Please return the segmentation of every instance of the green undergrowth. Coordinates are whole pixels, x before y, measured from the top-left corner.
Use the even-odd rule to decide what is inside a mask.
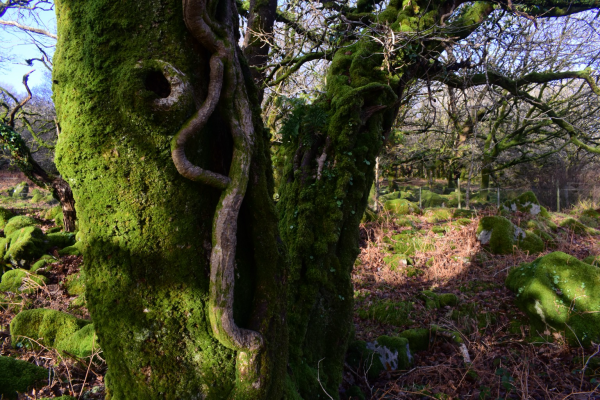
[[[358,309],[358,316],[363,319],[371,319],[379,322],[396,326],[403,326],[412,324],[411,318],[410,320],[413,309],[413,304],[410,302],[383,300],[378,299],[373,303],[362,307]]]

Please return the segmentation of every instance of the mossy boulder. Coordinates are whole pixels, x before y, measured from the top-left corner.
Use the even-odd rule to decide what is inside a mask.
[[[66,247],[59,251],[58,254],[61,256],[70,255],[74,255],[78,256],[81,255],[81,250],[82,242],[76,242],[74,245]]]
[[[70,275],[65,279],[64,284],[67,290],[68,294],[73,296],[77,296],[81,295],[85,293],[85,280],[84,275],[82,270],[80,272]]]
[[[48,370],[30,363],[10,357],[0,356],[0,393],[3,399],[16,399],[18,394],[25,392],[34,387],[42,386],[47,382],[48,376]]]
[[[37,188],[33,190],[32,193],[31,203],[37,203],[43,201],[44,197],[43,193],[38,189]]]
[[[462,209],[453,209],[452,213],[452,217],[455,218],[473,218],[476,214],[476,212],[472,210]]]
[[[0,254],[5,261],[17,266],[25,266],[39,258],[44,254],[47,248],[47,244],[43,233],[40,228],[33,226],[28,226],[13,232],[6,238],[0,240]]]
[[[15,216],[8,221],[4,228],[4,232],[6,237],[10,236],[11,234],[20,229],[25,227],[34,226],[38,223],[34,218],[26,216]]]
[[[417,205],[405,199],[397,199],[393,200],[389,200],[384,203],[384,210],[391,212],[397,215],[403,215],[415,213],[419,213],[419,209]]]
[[[510,212],[514,212],[518,211],[528,213],[535,216],[537,215],[548,216],[548,212],[540,206],[540,204],[537,198],[533,192],[527,191],[516,198],[511,200],[508,200],[503,203],[503,209]]]
[[[52,233],[46,235],[46,240],[48,244],[48,247],[57,247],[61,249],[65,247],[71,246],[75,244],[76,240],[75,239],[75,233],[61,232],[59,233]]]
[[[518,230],[508,219],[501,216],[489,216],[481,219],[476,233],[478,239],[482,245],[489,245],[489,249],[492,254],[511,254],[513,251],[513,246],[517,243],[519,239],[525,237],[525,232],[519,228]]]
[[[30,267],[30,272],[37,272],[38,270],[45,269],[47,265],[57,262],[58,260],[52,256],[48,254],[44,255]]]
[[[587,209],[582,211],[579,217],[579,222],[588,227],[596,229],[600,227],[600,213],[594,209]]]
[[[536,254],[541,252],[545,250],[545,246],[544,242],[541,237],[536,234],[532,232],[527,231],[525,237],[518,241],[518,246],[521,250],[529,253],[530,254]]]
[[[4,229],[4,228],[9,220],[15,216],[15,214],[8,210],[0,207],[0,229]]]
[[[350,343],[346,355],[346,361],[353,369],[358,370],[360,369],[366,373],[369,379],[374,379],[378,377],[380,373],[384,371],[384,367],[378,356],[374,351],[367,348],[367,342],[358,340]]]
[[[379,359],[385,370],[391,371],[396,370],[405,370],[409,369],[413,362],[413,358],[411,353],[408,339],[399,336],[393,337],[383,335],[383,336],[378,337],[376,341],[372,343],[367,343],[367,348],[375,352],[379,357]]]
[[[428,349],[431,337],[433,332],[429,329],[423,328],[417,329],[409,329],[401,332],[398,336],[406,338],[409,342],[410,348],[413,352],[423,351]]]
[[[421,207],[426,208],[439,207],[448,202],[448,199],[441,195],[428,190],[422,190],[421,195]],[[418,202],[418,197],[417,200]]]
[[[431,223],[435,223],[439,222],[446,221],[452,218],[452,210],[447,208],[434,208],[424,211],[424,215],[426,220]]]
[[[48,279],[43,276],[31,273],[29,271],[22,269],[14,269],[8,271],[2,275],[2,278],[0,284],[0,292],[25,293],[33,292],[36,289],[32,286],[39,285],[44,285]],[[22,288],[24,281],[27,278],[32,281],[32,285]]]
[[[29,192],[29,186],[27,182],[22,182],[18,184],[17,184],[14,189],[12,193],[13,198],[14,197],[26,197]]]
[[[574,233],[582,235],[588,234],[594,236],[600,234],[598,230],[588,227],[584,225],[580,222],[572,218],[567,218],[560,223],[560,226],[570,230]]]
[[[593,266],[600,267],[600,256],[595,256],[591,255],[593,256],[589,256],[583,259],[582,262],[589,264]]]
[[[593,341],[600,342],[600,269],[561,252],[555,252],[539,258],[531,263],[522,264],[509,272],[506,282],[506,286],[515,293],[517,306],[528,315],[535,330],[542,333],[548,326],[563,331],[570,343],[575,344],[579,341],[587,346]]]
[[[22,311],[13,318],[10,325],[11,340],[14,345],[37,346],[26,338],[34,339],[46,346],[81,358],[90,356],[93,352],[99,348],[97,339],[91,321],[79,319],[69,314],[59,311],[47,309],[34,309]]]

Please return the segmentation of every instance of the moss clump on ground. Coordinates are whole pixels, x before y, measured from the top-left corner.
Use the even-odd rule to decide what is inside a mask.
[[[62,209],[60,205],[58,205],[47,210],[45,214],[44,215],[44,219],[51,220],[55,218],[58,214],[62,212]]]
[[[384,203],[384,210],[394,213],[397,215],[404,215],[414,213],[418,213],[419,209],[417,205],[407,200],[403,199],[396,199],[394,200],[389,200]]]
[[[527,264],[514,268],[510,271],[506,281],[506,286],[516,294],[516,305],[529,316],[535,331],[543,332],[549,326],[564,332],[570,343],[576,344],[578,340],[586,346],[593,341],[598,342],[600,338],[600,270],[571,256],[561,252],[554,252]],[[573,331],[578,338],[573,337]]]
[[[31,272],[33,273],[41,269],[46,267],[47,265],[58,261],[57,259],[50,255],[45,254],[47,255],[44,255],[37,261],[31,266],[30,271]]]
[[[418,296],[418,298],[425,302],[426,308],[430,309],[439,308],[447,306],[456,306],[458,303],[458,298],[455,294],[449,293],[439,293],[439,294],[429,290],[423,290]]]
[[[0,229],[4,229],[4,228],[9,220],[14,217],[14,213],[10,211],[0,207]]]
[[[600,234],[598,230],[588,227],[584,225],[580,222],[572,218],[567,218],[560,223],[560,227],[566,228],[577,234],[588,234],[594,236]]]
[[[434,209],[429,209],[424,212],[427,221],[431,223],[435,223],[439,222],[446,221],[452,218],[452,210],[447,208],[432,208]]]
[[[348,347],[346,355],[346,361],[353,369],[357,370],[361,369],[366,373],[369,379],[374,379],[378,377],[380,373],[384,371],[384,367],[378,356],[374,351],[367,348],[367,343],[363,341],[353,341]]]
[[[15,197],[26,197],[29,192],[29,186],[26,182],[22,182],[18,184],[17,184],[12,192],[12,196]]]
[[[79,319],[67,313],[49,309],[34,309],[20,312],[13,319],[10,324],[11,342],[15,345],[20,344],[26,346],[37,347],[28,338],[36,340],[45,346],[80,357],[86,357],[92,354],[95,349],[99,349],[91,321]]]
[[[16,216],[11,218],[8,222],[4,228],[4,232],[6,237],[10,236],[11,234],[20,229],[25,227],[34,226],[38,223],[34,218],[26,216]]]
[[[43,385],[48,378],[48,370],[30,363],[9,357],[0,356],[0,395],[5,399],[17,399],[17,392],[21,393],[25,392],[32,387],[39,385]]]
[[[66,247],[59,251],[58,254],[62,256],[67,255],[74,255],[78,256],[81,255],[81,248],[82,242],[76,242],[74,245]]]
[[[64,281],[64,285],[67,289],[68,294],[73,296],[77,296],[81,295],[85,293],[85,279],[82,271],[68,276]]]
[[[0,292],[25,293],[31,292],[35,290],[34,288],[29,286],[44,285],[47,280],[44,276],[33,274],[23,269],[15,269],[8,271],[2,275],[2,279],[0,283]],[[25,288],[21,289],[24,283],[25,278],[31,279],[32,284]]]
[[[452,214],[453,218],[471,218],[475,216],[476,215],[475,211],[471,210],[463,209],[453,209],[453,213]]]
[[[393,251],[398,254],[404,254],[410,256],[414,255],[418,251],[424,252],[433,250],[434,245],[422,237],[416,236],[411,236],[411,234],[401,234],[392,236],[393,244]]]
[[[44,198],[44,197],[43,193],[37,188],[33,190],[32,193],[31,203],[37,203],[43,200]]]
[[[481,219],[476,233],[479,241],[484,245],[489,245],[489,249],[492,254],[511,254],[513,251],[513,247],[518,238],[515,237],[516,230],[513,224],[506,218],[499,216],[490,216]]]
[[[383,301],[378,300],[374,303],[363,308],[364,307],[358,308],[358,316],[363,319],[371,319],[379,322],[397,326],[411,325],[410,315],[413,309],[413,304],[410,302],[396,302],[387,300]]]
[[[448,203],[449,200],[443,196],[431,191],[427,190],[422,190],[421,195],[421,204],[423,208],[427,208],[438,207],[442,206],[444,203]],[[417,200],[418,202],[418,197]]]

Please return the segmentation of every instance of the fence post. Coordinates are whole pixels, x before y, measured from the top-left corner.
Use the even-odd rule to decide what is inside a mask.
[[[557,186],[557,212],[560,212],[560,189],[558,185]]]
[[[500,206],[500,189],[501,188],[497,187],[497,207],[499,210]]]
[[[422,187],[419,187],[419,208],[422,209]]]
[[[461,197],[460,182],[460,178],[458,178],[457,181],[458,200],[458,209],[461,209]]]

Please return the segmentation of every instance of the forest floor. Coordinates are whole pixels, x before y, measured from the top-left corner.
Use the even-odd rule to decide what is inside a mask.
[[[555,247],[534,256],[516,249],[512,255],[492,255],[477,242],[476,234],[479,218],[497,212],[490,209],[480,211],[468,220],[432,218],[430,213],[399,218],[389,215],[361,225],[361,252],[355,264],[353,276],[355,298],[354,339],[371,343],[382,335],[394,336],[407,329],[438,327],[448,332],[457,332],[460,338],[451,340],[439,334],[426,350],[412,353],[414,363],[406,370],[387,370],[373,378],[367,371],[346,365],[340,395],[341,399],[361,399],[348,394],[350,386],[359,387],[365,399],[600,399],[600,347],[569,346],[559,332],[541,341],[531,337],[544,335],[531,332],[525,315],[514,304],[514,295],[504,285],[508,271],[513,267],[533,260],[552,251],[561,251],[579,258],[600,254],[600,242],[596,237],[575,234],[567,229],[559,228]],[[9,322],[23,309],[48,308],[67,312],[83,319],[90,319],[85,306],[76,305],[77,296],[68,290],[67,279],[79,273],[83,265],[82,256],[55,254],[55,261],[47,271],[48,281],[28,294],[4,293],[0,307],[0,355],[14,357],[50,369],[51,375],[47,385],[19,395],[18,400],[50,398],[68,395],[80,399],[105,399],[104,378],[106,367],[100,350],[83,359],[42,346],[15,348],[10,342]],[[409,230],[413,232],[419,244],[411,250],[409,263],[394,265],[390,262],[392,237]],[[53,221],[43,218],[50,204],[25,204],[23,199],[10,200],[0,196],[0,205],[14,210],[35,217],[44,231],[53,226]],[[424,290],[457,295],[458,304],[435,308],[427,307],[422,296]],[[374,304],[410,304],[402,318],[380,318],[370,311]],[[567,214],[551,214],[558,221]],[[515,218],[528,218],[517,214]]]
[[[562,251],[579,259],[600,254],[600,242],[597,237],[575,234],[567,229],[559,228],[555,247],[534,256],[516,249],[512,255],[492,255],[476,239],[477,223],[482,216],[496,214],[496,209],[479,211],[469,224],[462,219],[463,227],[451,219],[434,222],[427,214],[408,218],[395,218],[392,214],[361,226],[361,252],[356,263],[353,278],[355,294],[355,339],[372,342],[382,335],[395,336],[407,329],[439,327],[451,332],[459,333],[463,347],[453,340],[438,336],[430,342],[428,349],[413,354],[414,362],[410,369],[383,372],[377,379],[368,378],[367,371],[354,369],[346,365],[345,386],[358,385],[367,399],[595,399],[600,399],[600,345],[587,348],[569,346],[561,335],[555,332],[541,341],[542,332],[531,332],[526,317],[514,304],[515,295],[504,286],[509,269],[555,251]],[[408,230],[418,231],[420,245],[411,256],[412,265],[395,266],[389,262],[391,237]],[[423,290],[456,294],[459,304],[436,308],[427,308],[422,295]],[[405,305],[411,303],[410,310],[401,318],[387,318],[376,312],[368,312],[374,305],[385,304],[392,309],[394,304]],[[566,218],[567,214],[551,214],[556,221]],[[512,219],[528,218],[518,213]],[[361,397],[343,396],[354,400]],[[461,346],[469,352],[466,356]]]

